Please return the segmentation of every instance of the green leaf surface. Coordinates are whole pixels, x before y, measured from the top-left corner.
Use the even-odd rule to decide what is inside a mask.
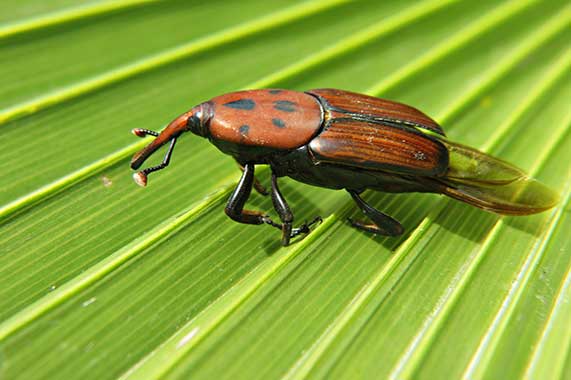
[[[5,0],[0,5],[0,37],[12,36],[18,34],[66,22],[113,11],[149,2],[155,0],[88,0],[84,1],[79,5],[77,1],[71,0],[52,0],[48,2],[40,0],[27,0],[23,5],[21,1],[15,0]]]
[[[567,1],[343,1],[96,1],[3,1],[0,7],[0,128],[2,172],[0,176],[0,378],[15,379],[412,379],[459,378],[482,379],[568,379],[571,366],[571,207],[571,8]],[[500,217],[438,195],[364,193],[366,200],[401,222],[407,230],[402,237],[388,238],[354,230],[345,218],[361,216],[347,194],[282,179],[280,185],[299,223],[322,215],[323,221],[310,235],[283,249],[276,229],[233,223],[222,210],[240,175],[234,162],[203,139],[184,135],[167,170],[150,176],[148,188],[137,188],[130,176],[129,159],[150,140],[137,140],[128,132],[135,127],[157,130],[185,110],[214,96],[242,88],[280,87],[301,90],[319,87],[343,88],[412,104],[440,122],[451,140],[466,144],[517,165],[561,194],[560,204],[545,213],[523,217]],[[270,198],[253,193],[248,208],[266,210],[276,218]],[[259,167],[256,174],[267,186],[269,169]]]

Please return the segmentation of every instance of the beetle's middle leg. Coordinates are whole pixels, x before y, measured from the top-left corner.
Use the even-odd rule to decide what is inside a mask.
[[[322,221],[320,217],[317,217],[309,223],[305,223],[298,227],[293,229],[293,215],[285,199],[281,193],[278,186],[278,178],[276,174],[272,172],[272,176],[271,180],[272,184],[272,200],[274,207],[278,214],[283,224],[279,226],[282,230],[282,246],[288,246],[291,238],[301,234],[310,232],[310,227],[314,224]]]
[[[346,190],[349,192],[353,199],[364,214],[373,221],[373,224],[367,224],[362,222],[349,219],[350,223],[355,227],[365,231],[387,236],[396,236],[401,235],[404,231],[403,227],[398,221],[387,215],[377,210],[366,202],[360,197],[359,193],[353,190]]]

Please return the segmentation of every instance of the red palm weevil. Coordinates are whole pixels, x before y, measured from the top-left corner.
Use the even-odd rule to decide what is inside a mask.
[[[162,164],[134,173],[134,179],[139,185],[146,186],[148,174],[167,167],[177,138],[187,131],[209,139],[221,152],[233,156],[244,171],[224,210],[235,221],[248,224],[268,224],[282,230],[282,244],[287,247],[292,237],[311,231],[309,227],[321,218],[293,229],[294,216],[278,187],[278,178],[286,176],[307,184],[333,189],[345,189],[371,223],[349,220],[354,227],[377,234],[395,236],[402,234],[404,230],[399,222],[368,204],[360,195],[366,189],[388,192],[421,192],[440,193],[488,211],[509,215],[523,215],[541,212],[554,206],[559,198],[553,191],[510,164],[474,149],[448,140],[439,124],[417,109],[400,103],[338,89],[318,89],[302,92],[278,89],[264,89],[235,92],[216,97],[193,108],[175,119],[160,133],[144,129],[134,129],[133,133],[140,137],[151,135],[157,138],[132,158],[131,169],[138,169],[147,158],[163,145],[171,142]],[[281,223],[275,222],[265,213],[243,209],[253,187],[257,185],[254,173],[256,164],[268,164],[271,169],[271,197]]]

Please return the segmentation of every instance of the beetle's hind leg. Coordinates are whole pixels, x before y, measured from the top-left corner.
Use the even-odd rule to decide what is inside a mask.
[[[367,224],[360,221],[349,219],[350,223],[355,227],[365,231],[387,236],[396,236],[401,235],[404,231],[403,227],[398,221],[387,215],[377,210],[366,202],[360,197],[359,193],[353,190],[347,190],[363,213],[372,220],[373,224]]]
[[[275,209],[280,217],[283,224],[281,225],[271,224],[282,229],[282,246],[288,246],[290,242],[290,239],[301,234],[306,234],[310,232],[310,227],[313,225],[322,221],[321,217],[317,217],[312,221],[308,223],[307,222],[296,228],[293,228],[293,215],[285,199],[279,189],[277,181],[278,177],[275,173],[272,173],[272,201]]]

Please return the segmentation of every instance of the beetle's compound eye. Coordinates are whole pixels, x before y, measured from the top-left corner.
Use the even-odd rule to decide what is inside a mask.
[[[202,108],[201,104],[193,109],[191,115],[187,118],[186,125],[187,125],[186,129],[199,136],[205,137],[206,133],[204,114]]]
[[[187,120],[187,128],[192,131],[196,133],[195,131],[200,128],[200,120],[201,114],[199,113],[194,113],[196,114],[192,114]]]
[[[187,117],[186,124],[186,129],[199,136],[203,137],[207,137],[209,133],[209,127],[210,121],[213,116],[213,110],[212,106],[209,102],[205,102],[196,106],[186,113]]]

